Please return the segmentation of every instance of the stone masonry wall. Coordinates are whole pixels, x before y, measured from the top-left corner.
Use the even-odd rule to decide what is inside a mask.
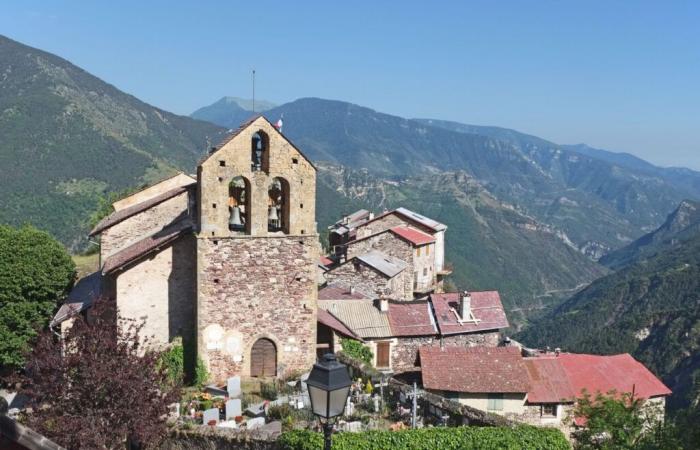
[[[185,192],[121,222],[103,231],[101,235],[101,258],[103,262],[107,257],[160,230],[177,218],[188,213],[189,195]]]
[[[288,371],[309,369],[315,361],[316,350],[317,302],[316,265],[319,255],[317,236],[311,236],[208,238],[201,237],[197,240],[198,278],[198,353],[207,364],[214,381],[221,381],[232,375],[250,376],[250,354],[253,344],[260,338],[271,339],[277,350],[277,374],[282,375]]]
[[[418,350],[420,346],[440,346],[440,339],[438,336],[422,336],[418,337],[404,337],[398,338],[396,344],[392,346],[391,350],[392,354],[392,367],[395,372],[419,370],[418,357]],[[444,336],[443,341],[445,346],[454,346],[465,347],[480,346],[497,347],[500,340],[500,332],[488,332],[486,333],[478,333]]]
[[[401,216],[393,213],[374,220],[366,224],[358,226],[356,230],[356,238],[358,239],[398,226],[405,225],[409,225],[426,233],[431,235],[435,234],[435,231],[418,223],[405,219]]]
[[[150,258],[144,258],[116,275],[117,306],[121,316],[139,321],[145,319],[144,327],[141,332],[141,337],[147,337],[155,344],[167,344],[177,336],[181,336],[185,345],[193,344],[195,321],[196,287],[195,262],[195,238],[190,234],[180,238]]]
[[[346,286],[352,286],[358,291],[371,298],[377,298],[379,292],[383,292],[389,288],[391,297],[397,299],[406,298],[406,287],[410,282],[406,281],[407,274],[410,268],[408,268],[390,280],[385,275],[374,269],[363,264],[349,261],[336,267],[325,274],[326,280],[330,283],[337,283]],[[409,292],[408,295],[413,294]]]

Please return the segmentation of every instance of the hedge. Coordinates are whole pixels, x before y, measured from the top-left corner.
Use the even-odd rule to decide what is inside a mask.
[[[333,450],[339,450],[460,450],[483,449],[526,450],[567,450],[571,448],[564,435],[556,428],[538,428],[530,426],[519,426],[514,428],[498,427],[425,428],[413,430],[395,431],[369,431],[361,433],[336,433],[333,437]],[[323,448],[323,434],[306,431],[291,431],[282,434],[278,442],[283,450],[318,450]]]

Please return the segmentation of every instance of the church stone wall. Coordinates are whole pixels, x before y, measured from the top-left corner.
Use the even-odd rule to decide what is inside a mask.
[[[195,263],[194,257],[196,244],[193,235],[185,235],[151,257],[142,259],[116,275],[116,293],[118,311],[121,316],[139,322],[146,319],[140,336],[148,339],[155,345],[167,344],[176,337],[181,336],[185,345],[190,345],[194,338],[196,294]]]
[[[315,268],[320,254],[316,235],[291,237],[199,238],[197,255],[199,292],[198,303],[198,352],[207,364],[213,380],[221,381],[232,375],[250,376],[250,349],[259,338],[272,339],[277,351],[277,375],[283,375],[290,371],[309,370],[315,361],[316,349],[317,293]]]

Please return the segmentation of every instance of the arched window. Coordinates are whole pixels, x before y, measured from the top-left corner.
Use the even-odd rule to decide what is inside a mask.
[[[268,232],[278,232],[289,233],[289,183],[284,179],[279,177],[275,177],[270,184],[268,190]]]
[[[230,231],[248,233],[250,232],[250,210],[249,206],[250,190],[250,184],[246,178],[241,176],[237,176],[230,181],[229,186],[228,213],[228,225]]]
[[[260,171],[269,172],[269,139],[266,133],[261,130],[253,134],[251,141],[251,171]]]

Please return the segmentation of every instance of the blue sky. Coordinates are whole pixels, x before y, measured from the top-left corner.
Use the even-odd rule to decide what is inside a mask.
[[[513,128],[562,143],[584,143],[616,151],[627,151],[661,165],[680,165],[700,169],[700,2],[590,1],[374,2],[152,1],[4,1],[0,15],[0,34],[59,55],[144,101],[184,115],[225,95],[250,97],[250,69],[257,70],[257,97],[281,103],[308,96],[345,100],[404,117],[426,117]]]

